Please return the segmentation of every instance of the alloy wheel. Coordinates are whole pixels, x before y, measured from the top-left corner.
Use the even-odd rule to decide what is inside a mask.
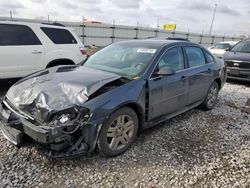
[[[111,150],[116,151],[126,147],[130,140],[133,135],[133,134],[135,127],[133,119],[130,116],[126,115],[120,115],[115,119],[114,119],[112,123],[109,126],[107,133],[107,139],[108,145]]]
[[[209,107],[212,107],[216,101],[216,100],[218,96],[218,88],[214,85],[213,84],[209,91],[207,98],[207,103]]]

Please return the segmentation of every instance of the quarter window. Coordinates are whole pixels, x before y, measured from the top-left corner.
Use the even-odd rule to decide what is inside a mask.
[[[32,30],[28,26],[20,25],[4,24],[0,24],[0,46],[9,46],[28,45],[41,45],[41,43],[38,38]]]
[[[207,63],[211,63],[214,62],[214,59],[212,55],[205,51],[205,55],[207,60]]]
[[[189,66],[190,67],[194,67],[204,65],[206,62],[203,52],[200,48],[196,47],[185,47],[185,50],[187,55]]]
[[[64,29],[53,28],[41,27],[41,29],[50,39],[53,43],[58,44],[76,44],[77,42],[75,38],[73,36],[68,30]]]
[[[158,68],[160,68],[164,66],[167,67],[172,68],[176,71],[183,70],[184,68],[184,64],[183,55],[182,51],[180,47],[177,47],[170,49],[165,52],[165,53],[161,58],[158,65]]]

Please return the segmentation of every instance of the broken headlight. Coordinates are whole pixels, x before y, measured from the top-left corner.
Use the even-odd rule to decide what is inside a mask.
[[[57,120],[62,124],[64,124],[70,121],[72,118],[70,114],[62,114]]]
[[[89,120],[90,116],[90,111],[86,108],[69,108],[71,109],[64,110],[54,115],[50,124],[56,127],[71,126],[77,125],[81,125],[85,123]]]

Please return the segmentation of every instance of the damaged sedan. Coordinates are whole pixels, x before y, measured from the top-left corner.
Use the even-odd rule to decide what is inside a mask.
[[[153,126],[200,105],[205,110],[211,110],[216,102],[218,94],[226,79],[226,70],[223,60],[215,58],[202,46],[184,40],[168,40],[150,39],[144,40],[126,41],[112,44],[93,55],[81,65],[58,66],[34,73],[19,81],[10,88],[0,105],[0,123],[3,134],[9,141],[18,146],[22,146],[26,142],[32,140],[43,148],[48,155],[57,158],[62,158],[82,155],[97,150],[102,156],[109,157],[121,154],[133,143],[139,131]]]

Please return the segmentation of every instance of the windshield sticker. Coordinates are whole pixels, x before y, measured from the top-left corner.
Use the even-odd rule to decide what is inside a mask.
[[[141,77],[138,76],[136,76],[131,79],[136,80],[137,80]]]
[[[140,48],[136,51],[139,53],[155,53],[156,51],[156,49],[150,49]]]

